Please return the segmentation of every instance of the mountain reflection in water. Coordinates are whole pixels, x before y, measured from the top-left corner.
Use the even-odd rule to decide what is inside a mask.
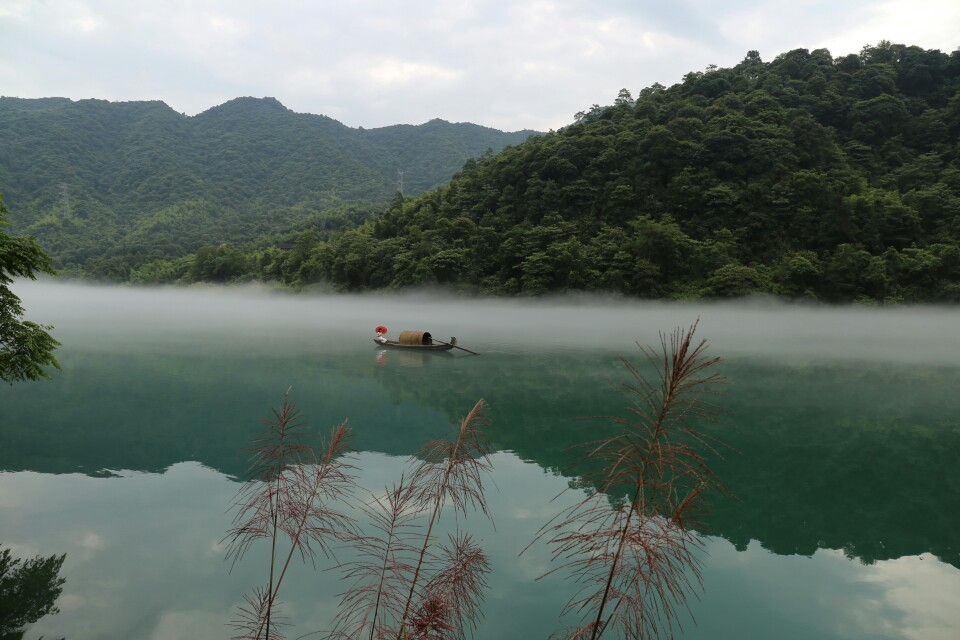
[[[800,584],[839,594],[857,584],[847,603],[887,602],[903,625],[931,607],[943,619],[933,592],[906,604],[888,584],[935,583],[958,595],[960,475],[954,471],[960,448],[960,323],[953,309],[821,309],[772,305],[661,305],[606,301],[532,303],[364,297],[293,297],[229,290],[124,290],[27,283],[17,286],[31,319],[55,325],[63,368],[53,381],[0,388],[0,540],[33,539],[48,520],[73,535],[50,541],[50,547],[69,552],[64,571],[95,572],[85,559],[117,548],[155,570],[135,541],[162,517],[185,527],[171,553],[203,563],[221,554],[222,520],[234,483],[247,469],[245,444],[286,388],[311,425],[322,431],[348,417],[364,460],[391,461],[414,452],[427,439],[438,435],[482,397],[491,407],[490,439],[498,451],[495,475],[509,532],[524,538],[554,512],[548,499],[564,486],[570,446],[604,433],[606,422],[578,417],[622,414],[625,402],[609,384],[627,380],[619,355],[643,365],[640,344],[659,344],[658,333],[700,318],[699,336],[708,339],[728,381],[718,398],[730,426],[713,430],[735,450],[712,462],[736,498],[714,500],[708,522],[707,593],[695,612],[699,625],[685,625],[683,637],[713,637],[733,597],[767,603],[752,629],[796,623],[796,637],[871,637],[864,620],[850,634],[814,626],[799,613],[823,615]],[[380,352],[371,341],[373,327],[380,324],[450,335],[482,356]],[[540,568],[533,559],[517,561],[498,524],[485,542],[503,547],[495,558],[496,588],[523,599],[514,579],[528,585]],[[556,625],[557,598],[538,595],[527,604],[539,637]],[[201,618],[229,603],[250,584],[235,584],[210,597]],[[203,624],[169,603],[160,625]],[[131,485],[156,492],[157,503],[137,506]],[[154,588],[177,603],[177,576]],[[393,482],[369,467],[362,465],[365,483]],[[215,584],[223,567],[213,565],[198,583]],[[76,578],[69,577],[61,608],[66,615]],[[84,509],[113,524],[109,538]],[[531,490],[537,468],[551,490]],[[322,608],[303,601],[309,617],[324,619]],[[86,486],[87,505],[66,487]],[[783,583],[765,591],[762,583],[775,578]]]

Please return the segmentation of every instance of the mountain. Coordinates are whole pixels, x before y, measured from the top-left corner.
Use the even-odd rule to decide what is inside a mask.
[[[569,291],[603,291],[654,298],[723,297],[759,293],[834,301],[960,301],[960,54],[884,42],[834,59],[828,50],[793,49],[765,63],[754,50],[733,68],[691,72],[669,89],[658,84],[641,90],[636,99],[625,89],[610,106],[595,105],[566,127],[468,162],[448,184],[414,198],[396,199],[382,216],[328,237],[307,228],[294,250],[283,254],[267,251],[233,256],[234,277],[275,280],[298,287],[316,282],[346,291],[437,284],[467,292],[528,296]],[[225,256],[209,252],[173,269],[154,269],[166,279],[217,279],[212,270]]]
[[[765,63],[754,50],[734,67],[692,72],[670,88],[655,83],[634,97],[624,88],[610,106],[595,105],[558,131],[503,143],[503,150],[466,159],[462,150],[485,135],[477,127],[433,121],[420,126],[353,131],[328,118],[291,113],[274,100],[238,99],[190,119],[159,103],[125,104],[122,116],[107,117],[117,105],[93,101],[0,101],[0,179],[15,219],[73,272],[121,281],[166,282],[266,280],[294,287],[314,285],[349,291],[439,285],[467,293],[530,295],[574,291],[599,291],[650,298],[730,297],[757,293],[832,301],[960,301],[960,54],[882,42],[836,58],[826,49],[788,51]],[[430,149],[463,164],[448,182],[428,175],[438,163]],[[398,168],[410,190],[395,195]]]
[[[296,224],[307,215],[346,205],[387,202],[397,190],[400,171],[405,193],[415,194],[444,183],[469,158],[522,141],[533,132],[505,133],[477,125],[434,120],[419,126],[400,125],[375,129],[352,129],[328,117],[293,112],[274,99],[238,98],[189,118],[160,102],[114,102],[57,98],[32,100],[4,97],[0,99],[0,191],[12,213],[13,231],[34,234],[60,266],[102,277],[126,279],[126,270],[147,260],[180,256],[205,244],[243,241]]]

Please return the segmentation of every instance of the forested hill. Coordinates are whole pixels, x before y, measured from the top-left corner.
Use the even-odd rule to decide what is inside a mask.
[[[835,59],[827,50],[793,50],[766,63],[753,51],[737,66],[690,73],[677,85],[644,88],[635,99],[625,89],[611,106],[594,106],[565,128],[467,163],[449,184],[415,198],[397,199],[379,218],[328,238],[307,230],[291,252],[268,250],[244,255],[209,246],[193,261],[154,266],[142,279],[220,279],[256,277],[301,285],[319,281],[348,291],[437,283],[463,290],[505,294],[606,290],[647,297],[729,296],[760,292],[834,300],[960,300],[960,50],[950,54],[885,42]]]
[[[25,99],[0,97],[0,191],[10,209],[14,232],[34,234],[60,267],[72,267],[95,276],[126,280],[130,269],[149,260],[183,255],[203,245],[243,241],[299,224],[310,214],[332,227],[365,214],[354,205],[322,217],[316,213],[353,203],[386,203],[397,190],[400,170],[405,194],[416,194],[445,183],[466,159],[525,140],[533,131],[507,133],[471,124],[434,120],[419,126],[400,125],[375,129],[352,129],[328,117],[291,112],[275,99],[238,98],[190,118],[160,102],[113,103],[101,100]]]

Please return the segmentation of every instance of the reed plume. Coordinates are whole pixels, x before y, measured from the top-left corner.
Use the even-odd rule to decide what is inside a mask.
[[[465,638],[467,628],[476,628],[480,615],[479,608],[490,567],[487,557],[467,532],[449,536],[449,545],[441,545],[439,556],[439,569],[426,585],[421,603],[410,619],[411,638]]]
[[[241,607],[232,625],[238,632],[237,638],[272,640],[281,637],[277,597],[294,555],[314,564],[317,552],[330,556],[335,542],[348,540],[355,535],[355,527],[351,518],[333,507],[335,501],[352,495],[354,484],[353,467],[344,455],[347,450],[350,431],[345,422],[334,428],[326,442],[321,439],[315,447],[298,410],[288,399],[289,391],[284,396],[280,409],[272,409],[273,417],[265,422],[268,432],[252,444],[251,479],[240,488],[234,501],[235,514],[233,525],[224,539],[229,541],[226,557],[234,566],[258,540],[270,541],[270,558],[267,585],[246,598],[246,607]]]
[[[400,620],[399,638],[406,637],[406,626],[429,548],[433,528],[446,501],[450,502],[455,511],[466,517],[468,510],[479,510],[490,519],[485,499],[482,478],[491,473],[492,467],[489,461],[489,447],[483,434],[479,427],[487,423],[486,404],[482,398],[461,421],[457,436],[454,440],[438,439],[427,443],[420,452],[421,461],[414,474],[413,484],[418,490],[416,494],[421,507],[430,510],[429,521],[408,594],[403,614]]]
[[[481,399],[461,422],[454,439],[429,442],[420,452],[412,473],[384,495],[371,500],[364,509],[379,535],[359,538],[354,544],[362,557],[344,566],[345,576],[354,581],[341,598],[341,607],[331,637],[341,638],[392,639],[463,638],[466,628],[475,626],[489,565],[487,558],[469,535],[457,534],[449,538],[449,545],[437,545],[434,530],[444,506],[448,504],[460,515],[476,510],[489,517],[482,479],[491,472],[487,444],[479,427],[486,423],[486,403]]]
[[[237,632],[233,639],[244,639],[261,637],[267,640],[284,640],[285,636],[280,628],[288,626],[277,602],[271,601],[270,594],[267,590],[258,587],[254,589],[252,593],[244,595],[245,605],[238,606],[236,616],[232,622],[227,624]]]
[[[607,417],[617,427],[611,437],[583,444],[581,461],[587,470],[581,476],[588,493],[583,499],[564,510],[540,530],[536,539],[547,539],[558,569],[568,570],[583,587],[567,605],[566,611],[579,614],[584,623],[564,635],[570,638],[599,639],[607,630],[621,638],[652,638],[664,633],[672,637],[679,606],[685,606],[689,595],[701,586],[699,558],[700,538],[688,528],[695,522],[708,487],[723,488],[709,467],[702,451],[716,452],[720,443],[699,430],[701,425],[718,421],[719,408],[704,396],[707,388],[723,379],[706,371],[720,360],[706,356],[707,341],[692,344],[697,322],[684,331],[678,328],[668,336],[662,334],[660,351],[640,346],[657,373],[658,383],[651,383],[627,358],[621,358],[632,380],[618,388],[628,400],[627,417]]]
[[[410,485],[402,477],[400,483],[381,496],[374,496],[369,503],[361,507],[377,534],[357,537],[352,543],[360,558],[344,565],[344,578],[351,581],[351,585],[341,597],[340,608],[330,638],[388,638],[405,605],[403,597],[408,579],[414,572],[414,560],[420,538],[417,521],[419,514]]]

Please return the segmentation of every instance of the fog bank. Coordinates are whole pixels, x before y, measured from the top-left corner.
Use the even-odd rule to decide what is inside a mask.
[[[629,352],[635,343],[658,344],[659,333],[700,320],[697,335],[710,341],[713,352],[724,357],[788,357],[792,359],[892,361],[960,366],[960,308],[929,306],[870,307],[790,304],[773,300],[682,303],[629,300],[583,296],[543,299],[475,299],[428,293],[344,295],[292,294],[258,286],[137,288],[63,283],[50,281],[16,281],[12,289],[23,300],[28,320],[56,326],[52,334],[66,345],[71,341],[176,340],[189,335],[208,337],[238,333],[302,340],[312,335],[359,343],[372,339],[374,326],[385,324],[393,335],[404,329],[427,330],[443,341],[456,335],[462,345],[486,353],[508,350],[516,344],[554,349],[604,348]]]

